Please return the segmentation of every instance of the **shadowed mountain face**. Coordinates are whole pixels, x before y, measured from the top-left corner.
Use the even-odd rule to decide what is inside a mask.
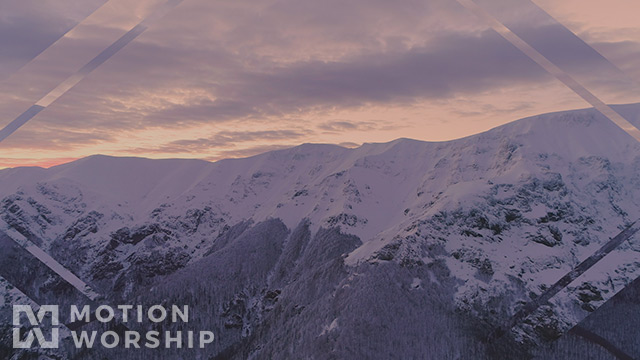
[[[106,297],[100,301],[112,304],[185,304],[191,306],[188,328],[213,330],[217,339],[203,350],[95,349],[76,351],[67,333],[60,350],[12,350],[10,326],[2,326],[0,356],[20,358],[41,355],[88,359],[116,358],[129,359],[166,358],[258,359],[533,358],[544,348],[551,352],[564,349],[546,347],[640,275],[638,239],[625,243],[495,343],[484,343],[487,335],[640,215],[640,144],[591,109],[530,117],[472,137],[448,142],[431,143],[403,139],[383,144],[366,144],[354,150],[328,145],[305,145],[249,158],[212,163],[188,160],[153,160],[96,156],[48,169],[22,168],[0,171],[0,218],[5,229],[20,233]],[[54,274],[21,254],[8,243],[12,256],[2,258],[4,299],[0,313],[2,324],[10,324],[11,303],[71,303],[79,297]],[[184,324],[126,324],[138,329],[188,330]],[[640,105],[628,105],[615,108],[638,125]],[[103,325],[91,323],[86,329],[101,329]],[[35,276],[18,277],[18,270]]]
[[[573,358],[612,359],[612,354],[616,354],[618,359],[640,359],[640,343],[638,339],[640,335],[640,278],[638,278],[617,294],[613,298],[583,320],[579,325],[580,331],[573,330],[548,347],[538,349],[537,356],[541,358]]]

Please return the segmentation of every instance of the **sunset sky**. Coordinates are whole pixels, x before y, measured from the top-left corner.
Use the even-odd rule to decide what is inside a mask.
[[[448,140],[477,133],[516,119],[545,112],[590,107],[587,103],[488,27],[455,0],[323,0],[283,0],[237,1],[185,0],[145,32],[0,144],[0,168],[29,165],[50,166],[93,154],[163,158],[197,158],[210,160],[247,156],[270,150],[311,142],[356,146],[366,142],[384,142],[403,137],[434,141]],[[3,0],[0,4],[0,128],[9,123],[162,4],[164,0]],[[637,84],[640,80],[640,3],[636,0],[534,0],[477,0],[479,4],[608,104],[640,102]]]

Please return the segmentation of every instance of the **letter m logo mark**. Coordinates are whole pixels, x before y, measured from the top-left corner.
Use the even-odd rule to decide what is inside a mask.
[[[43,305],[38,309],[37,316],[34,313],[32,307],[28,305],[13,305],[13,348],[31,348],[34,338],[37,339],[38,343],[41,348],[58,348],[59,332],[58,305]],[[44,336],[42,329],[39,327],[42,323],[47,313],[51,314],[51,340],[47,341]],[[20,333],[21,325],[21,314],[25,314],[31,328],[23,339]]]

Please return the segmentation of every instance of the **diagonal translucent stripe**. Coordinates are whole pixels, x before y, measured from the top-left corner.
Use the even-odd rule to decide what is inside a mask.
[[[550,14],[538,5],[532,0],[519,0],[520,2],[528,4],[536,9],[553,21],[556,25],[560,26],[565,30],[573,35],[574,39],[590,49],[595,54],[603,61],[604,61],[620,75],[630,82],[637,86],[637,81],[634,79],[621,69],[608,58],[603,54],[581,38],[577,34],[561,23]]]
[[[36,311],[39,306],[39,304],[16,286],[3,276],[0,275],[0,288],[4,286],[6,291],[15,297],[23,298],[22,304],[27,305],[31,305]]]
[[[13,293],[21,298],[20,305],[27,305],[31,307],[33,311],[37,312],[40,308],[40,306],[37,302],[22,291],[16,286],[8,280],[2,276],[0,276],[0,287],[4,286],[5,287],[10,286],[9,292]],[[49,313],[52,317],[52,322],[54,323],[63,324],[55,314]],[[15,303],[11,303],[11,305],[19,305]]]
[[[45,265],[74,287],[90,300],[95,300],[103,297],[98,293],[96,292],[87,284],[45,252],[22,235],[9,226],[6,222],[0,219],[0,230],[19,245],[33,255]]]
[[[511,31],[517,35],[559,67],[574,77],[588,87],[594,87],[605,86],[619,96],[636,94],[640,93],[640,89],[637,83],[606,57],[537,5],[531,0],[474,0],[477,5],[485,10]],[[557,51],[560,46],[565,51]]]
[[[33,105],[1,130],[0,131],[0,142],[6,138],[27,122],[35,116],[45,108],[39,105]]]
[[[543,305],[583,274],[590,269],[601,260],[640,230],[640,218],[628,226],[622,231],[606,243],[594,253],[584,260],[568,273],[560,279],[534,300],[526,304],[509,320],[504,328],[500,328],[495,331],[489,337],[490,340],[500,336],[515,326]]]
[[[11,77],[14,74],[18,72],[25,67],[35,60],[41,55],[48,49],[60,42],[63,38],[67,37],[71,33],[88,18],[99,10],[106,6],[110,0],[105,1],[99,6],[92,11],[83,19],[79,21],[76,25],[69,29],[64,33],[57,39],[46,47],[37,53],[30,59],[28,61],[21,65],[10,74],[8,74],[4,80]]]
[[[70,76],[36,103],[36,106],[40,106],[44,108],[48,106],[59,98],[82,80],[87,75],[105,62],[147,29],[147,26],[141,24],[140,23],[126,33],[120,38],[99,54],[74,74]]]
[[[126,33],[95,57],[75,73],[63,81],[57,86],[17,118],[4,127],[0,132],[0,143],[20,128],[46,107],[53,103],[77,84],[86,76],[105,62],[141,34],[148,28],[149,24],[161,18],[184,0],[169,0],[157,8],[157,9]]]
[[[621,360],[634,360],[634,359],[612,343],[606,339],[581,326],[577,325],[569,331],[593,343],[597,344],[606,350],[612,355]]]
[[[633,125],[592,93],[572,77],[561,69],[508,28],[481,7],[473,0],[456,0],[462,5],[481,19],[494,30],[544,69],[563,83],[590,104],[597,110],[635,139],[640,141],[640,130]]]

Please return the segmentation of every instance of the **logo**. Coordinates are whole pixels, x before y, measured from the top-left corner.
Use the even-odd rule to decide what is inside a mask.
[[[59,323],[58,316],[59,314],[57,305],[42,305],[38,310],[37,317],[30,305],[13,305],[13,348],[31,348],[34,339],[37,339],[38,343],[41,348],[58,348],[59,342]],[[51,339],[48,341],[46,340],[41,326],[48,312],[51,316]],[[21,314],[25,314],[31,328],[23,339],[21,335]]]
[[[148,325],[160,323],[179,323],[188,324],[189,318],[189,308],[186,304],[181,308],[175,305],[168,309],[161,305],[153,305],[146,309],[141,305],[118,305],[117,310],[108,305],[101,305],[92,311],[90,305],[85,305],[81,308],[72,304],[69,309],[71,323],[88,324],[94,321],[101,323],[109,323],[116,322],[122,325],[126,330],[119,332],[111,330],[102,332],[95,330],[71,330],[70,335],[76,348],[86,348],[90,349],[97,345],[107,349],[121,346],[126,349],[155,348],[203,348],[214,341],[215,337],[213,332],[204,330],[198,331],[186,330],[184,326],[179,326],[177,331],[161,331],[155,330],[143,331],[139,330],[148,329]],[[59,348],[60,334],[59,305],[43,305],[38,308],[36,314],[30,305],[13,305],[13,348],[30,349],[36,339],[40,348],[48,349]],[[129,325],[133,328],[138,328],[138,330],[129,329]],[[45,338],[49,335],[50,339]]]

